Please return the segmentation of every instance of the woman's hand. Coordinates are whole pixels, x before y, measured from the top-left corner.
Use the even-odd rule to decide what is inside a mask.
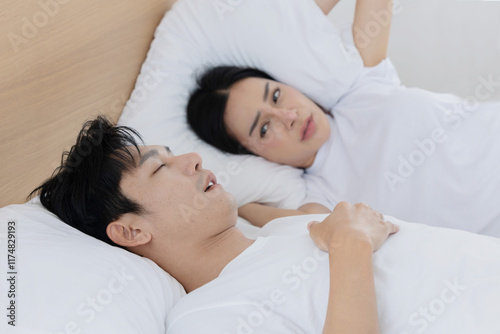
[[[339,245],[347,240],[366,242],[371,245],[373,253],[383,244],[390,234],[396,233],[400,228],[396,225],[383,219],[383,215],[371,209],[365,204],[361,203],[354,205],[344,202],[340,202],[335,208],[333,212],[322,222],[311,222],[308,226],[311,238],[319,248],[325,251],[330,252],[339,247]]]

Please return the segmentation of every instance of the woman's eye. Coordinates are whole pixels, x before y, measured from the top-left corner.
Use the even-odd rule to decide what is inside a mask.
[[[265,123],[261,128],[260,133],[260,137],[263,138],[266,134],[268,130],[269,123]]]
[[[273,96],[273,102],[276,103],[277,103],[278,99],[280,96],[280,90],[279,88],[275,90]]]

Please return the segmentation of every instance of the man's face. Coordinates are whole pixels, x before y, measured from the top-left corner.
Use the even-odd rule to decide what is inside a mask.
[[[195,242],[217,234],[235,225],[237,214],[237,204],[233,196],[225,191],[217,182],[213,173],[202,168],[202,159],[198,154],[192,153],[178,156],[174,156],[169,149],[163,146],[146,146],[140,148],[140,154],[135,152],[136,168],[123,175],[120,184],[121,190],[125,196],[140,204],[146,211],[140,216],[144,221],[148,230],[156,241],[178,241]]]

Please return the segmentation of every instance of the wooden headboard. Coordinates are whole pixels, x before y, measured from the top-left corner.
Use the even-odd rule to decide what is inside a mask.
[[[85,1],[69,0],[1,0],[0,5],[0,104],[1,112],[0,137],[0,207],[16,203],[23,203],[30,192],[53,172],[59,164],[62,152],[70,147],[83,123],[98,114],[107,114],[116,122],[132,90],[141,65],[145,59],[156,26],[175,0],[89,0]]]

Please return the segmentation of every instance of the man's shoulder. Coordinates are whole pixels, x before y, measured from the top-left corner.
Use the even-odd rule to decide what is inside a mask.
[[[253,249],[249,249],[227,265],[218,277],[205,285],[193,291],[181,299],[169,315],[167,323],[169,329],[168,333],[202,332],[207,333],[236,333],[238,328],[245,328],[249,323],[248,317],[263,315],[265,312],[260,309],[262,305],[272,305],[280,308],[280,312],[267,316],[263,328],[268,332],[272,330],[277,333],[288,333],[296,310],[297,290],[298,285],[302,286],[304,294],[319,281],[312,278],[298,284],[294,268],[306,265],[313,265],[318,268],[315,272],[316,276],[326,274],[329,266],[319,269],[319,262],[324,262],[325,257],[314,244],[308,235],[306,225],[310,218],[321,215],[301,216],[300,218],[288,216],[289,222],[298,221],[302,227],[296,226],[289,230],[285,230],[287,219],[282,227],[277,227],[276,231],[258,237]],[[290,301],[284,304],[284,300]]]

